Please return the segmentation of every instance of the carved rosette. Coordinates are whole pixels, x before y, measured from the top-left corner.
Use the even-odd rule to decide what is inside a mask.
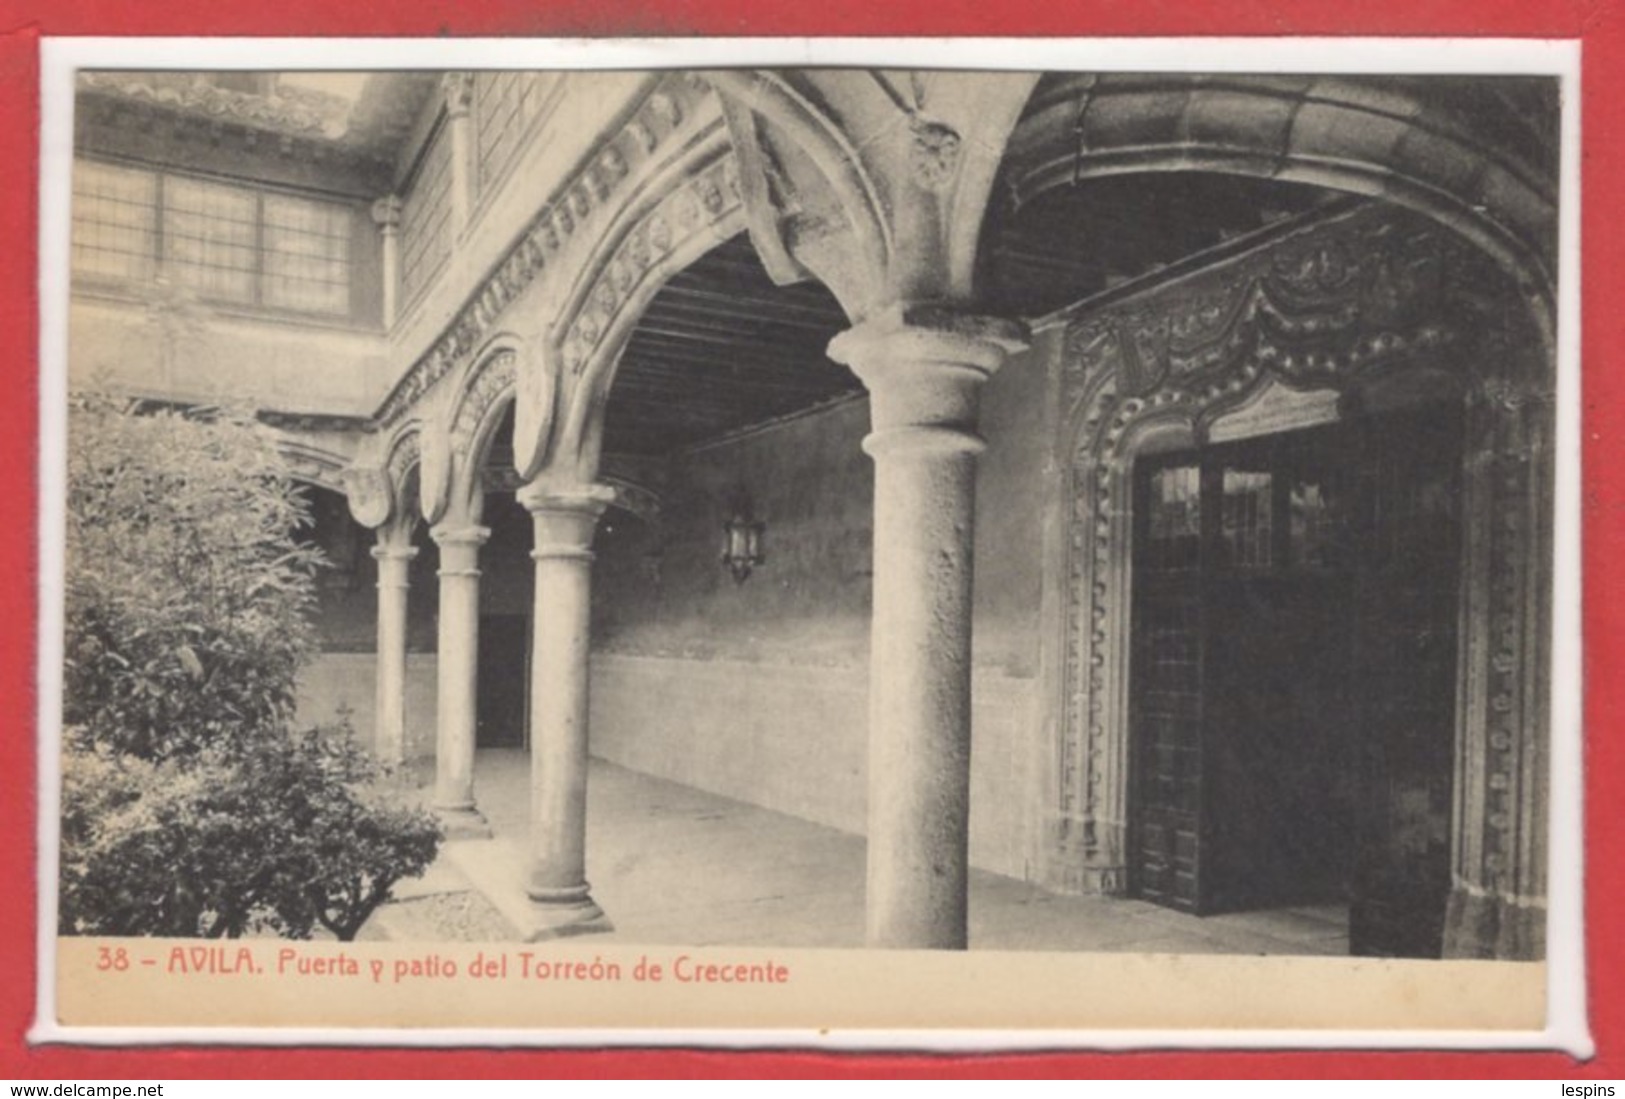
[[[1360,212],[1333,222],[1313,225],[1195,278],[1155,289],[1074,320],[1066,334],[1064,393],[1073,413],[1068,432],[1069,483],[1063,690],[1064,727],[1057,753],[1057,849],[1069,878],[1104,892],[1122,888],[1127,814],[1130,509],[1129,469],[1138,441],[1161,429],[1198,441],[1218,417],[1247,403],[1270,385],[1343,392],[1385,373],[1420,367],[1457,368],[1483,326],[1475,320],[1502,287],[1485,262],[1440,230],[1400,217],[1379,218]]]
[[[961,154],[961,137],[955,130],[943,123],[927,119],[916,114],[910,117],[909,167],[915,182],[926,191],[941,191],[957,179]]]

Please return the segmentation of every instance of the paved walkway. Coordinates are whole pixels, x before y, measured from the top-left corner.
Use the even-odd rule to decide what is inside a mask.
[[[594,760],[589,776],[588,873],[594,896],[615,926],[596,941],[661,944],[859,947],[863,939],[864,841],[853,835]],[[1347,911],[1336,907],[1291,909],[1198,918],[1130,899],[1055,896],[1030,884],[974,870],[970,882],[970,935],[972,949],[1341,955],[1347,952]],[[468,878],[443,858],[424,880],[396,889],[403,901],[381,912],[375,935],[402,939],[498,937],[502,919],[472,891]],[[479,847],[465,843],[455,862],[473,857],[510,865],[503,871],[518,883],[528,819],[528,758],[521,750],[482,750],[476,766],[477,797],[498,838]]]

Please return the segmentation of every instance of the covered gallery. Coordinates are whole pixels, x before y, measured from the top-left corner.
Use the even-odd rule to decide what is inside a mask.
[[[867,837],[866,940],[876,946],[963,948],[971,866],[1068,894],[1125,894],[1197,915],[1327,902],[1345,907],[1355,953],[1539,958],[1545,917],[1558,97],[1554,80],[845,70],[676,72],[84,73],[78,80],[73,215],[72,373],[159,403],[251,397],[312,492],[333,569],[323,580],[324,655],[305,685],[312,717],[346,706],[382,756],[432,762],[433,802],[460,836],[488,834],[474,762],[487,746],[529,749],[528,935],[604,922],[586,879],[595,834],[585,814],[589,757]]]

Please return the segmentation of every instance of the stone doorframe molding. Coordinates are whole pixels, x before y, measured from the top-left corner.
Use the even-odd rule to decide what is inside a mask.
[[[1149,288],[1073,319],[1065,333],[1065,615],[1052,825],[1046,838],[1058,886],[1117,894],[1126,889],[1130,741],[1128,720],[1132,467],[1136,455],[1202,443],[1214,422],[1264,396],[1334,390],[1348,407],[1450,392],[1465,402],[1462,571],[1452,890],[1445,951],[1453,956],[1541,957],[1545,912],[1553,413],[1554,361],[1538,320],[1495,265],[1451,233],[1411,214],[1366,208],[1295,223],[1252,250],[1176,283]]]

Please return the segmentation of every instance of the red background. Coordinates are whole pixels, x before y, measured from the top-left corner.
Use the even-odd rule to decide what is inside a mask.
[[[1625,647],[1613,608],[1624,576],[1609,552],[1625,546],[1625,450],[1612,423],[1625,395],[1613,361],[1625,348],[1625,279],[1616,258],[1625,254],[1625,218],[1615,206],[1625,181],[1625,0],[1364,0],[1331,4],[1295,0],[1072,0],[894,0],[549,0],[392,0],[387,4],[324,0],[173,0],[148,6],[126,0],[0,0],[0,146],[13,166],[0,193],[0,365],[7,384],[0,401],[0,498],[7,502],[0,554],[0,772],[7,780],[0,802],[0,1077],[25,1080],[275,1077],[795,1076],[1430,1077],[1625,1078],[1625,936],[1618,934],[1618,913],[1625,904],[1625,816],[1617,809],[1611,785],[1625,777],[1624,676],[1615,671]],[[99,1049],[27,1046],[35,993],[35,726],[36,526],[38,41],[41,35],[200,35],[368,36],[871,35],[1109,36],[1303,35],[1548,37],[1582,39],[1583,452],[1587,956],[1590,1019],[1599,1055],[1586,1064],[1556,1053],[1146,1052],[945,1057],[694,1051],[467,1051],[319,1049],[292,1056],[280,1049]]]

